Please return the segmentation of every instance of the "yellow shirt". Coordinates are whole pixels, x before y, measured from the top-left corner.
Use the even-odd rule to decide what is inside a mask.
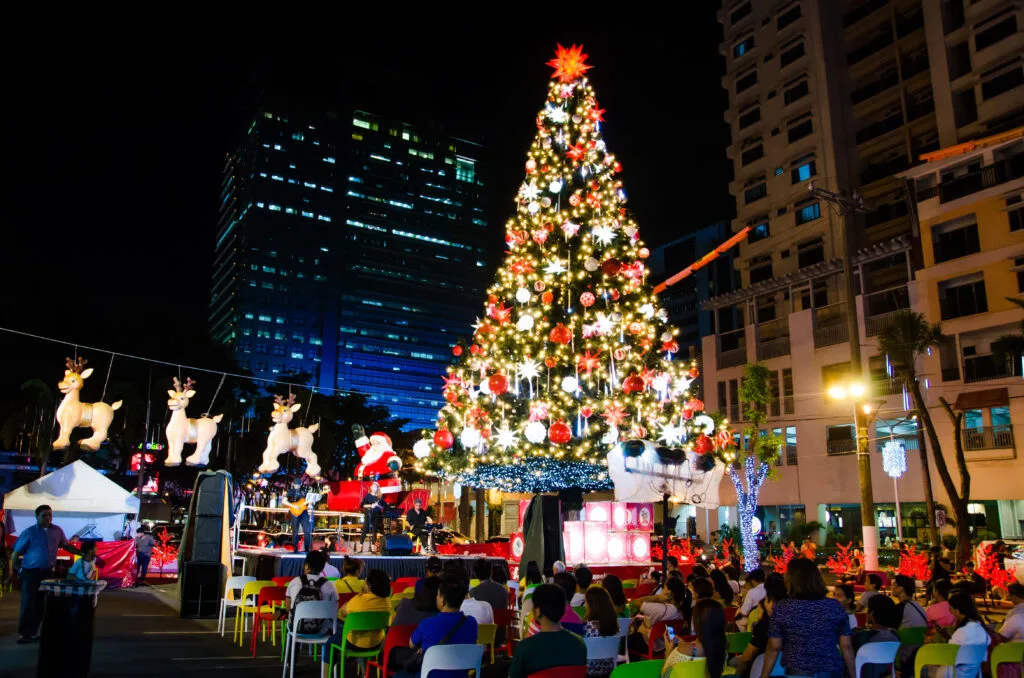
[[[389,599],[380,597],[368,592],[357,595],[348,601],[343,609],[342,618],[348,614],[355,612],[386,612],[390,615],[392,611]],[[353,631],[349,633],[347,638],[348,642],[365,649],[371,649],[383,643],[385,634],[384,630],[378,631]]]
[[[354,593],[359,593],[363,591],[365,586],[365,581],[355,576],[346,576],[334,582],[335,587],[339,594]]]

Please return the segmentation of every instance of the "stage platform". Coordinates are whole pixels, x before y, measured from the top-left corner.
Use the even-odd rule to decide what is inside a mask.
[[[303,553],[297,554],[287,551],[248,549],[239,549],[235,551],[236,557],[245,558],[245,574],[265,580],[278,576],[296,577],[301,574],[305,557]],[[393,580],[403,577],[425,577],[425,564],[428,557],[424,555],[402,556],[385,556],[369,554],[348,554],[364,563],[364,578],[366,572],[372,569],[381,569]],[[476,557],[437,555],[443,561],[458,560],[470,575]],[[346,554],[331,554],[330,563],[340,570]],[[509,564],[503,558],[486,558],[489,562],[503,566],[508,577]]]

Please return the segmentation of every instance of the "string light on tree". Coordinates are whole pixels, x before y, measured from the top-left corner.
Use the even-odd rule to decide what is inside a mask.
[[[474,487],[538,492],[561,487],[609,488],[606,454],[620,441],[658,436],[676,442],[692,438],[690,419],[704,409],[692,407],[691,380],[697,376],[695,363],[678,359],[677,330],[667,325],[667,315],[647,281],[646,259],[650,254],[628,209],[619,162],[606,146],[600,129],[606,113],[585,73],[591,68],[581,46],[556,50],[546,101],[536,117],[536,135],[527,152],[522,183],[514,196],[515,214],[506,224],[506,258],[487,291],[482,318],[475,323],[469,351],[457,353],[446,378],[457,378],[462,386],[446,391],[436,430],[423,432],[432,452],[423,462],[427,470]],[[482,397],[472,399],[472,388],[479,388]],[[450,432],[436,441],[436,431]]]

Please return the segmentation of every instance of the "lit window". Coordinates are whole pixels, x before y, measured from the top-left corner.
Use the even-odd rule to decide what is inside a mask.
[[[799,209],[796,214],[796,224],[799,225],[818,219],[821,215],[819,202],[816,202]]]
[[[333,188],[325,185],[320,185],[320,190],[331,193],[333,192]]]
[[[347,181],[354,183],[363,183],[363,179],[361,177],[353,176],[349,176]]]
[[[303,210],[301,213],[302,216],[308,218],[314,218],[314,214],[311,212]]]
[[[263,314],[260,314],[258,318],[259,322],[271,322],[272,320],[271,316]]]
[[[402,139],[405,140],[409,140],[410,136],[409,132],[405,131],[403,131],[401,135]]]
[[[305,136],[301,133],[293,133],[291,136],[292,139],[298,141],[303,141]]]
[[[270,203],[269,208],[272,211],[281,211],[281,205],[271,204]]]
[[[279,175],[271,175],[270,179],[278,181],[283,181],[283,177]]]
[[[263,272],[268,273],[275,273],[276,269],[274,267],[266,266],[265,264],[262,268]]]
[[[303,185],[304,187],[313,188],[317,188],[317,184],[310,182],[305,182],[304,180]]]
[[[353,121],[353,125],[365,129],[370,129],[371,126],[369,122],[354,117]]]
[[[291,354],[291,358],[294,359],[300,360],[304,359],[304,355],[303,352],[299,351],[292,351]]]
[[[280,151],[283,150],[281,145],[280,144],[276,144],[273,146],[274,150]]]
[[[284,211],[288,214],[295,214],[297,213],[295,209],[295,208],[290,207],[286,207]]]
[[[370,158],[375,160],[387,162],[391,162],[391,159],[385,156],[383,156],[375,154],[370,154]]]
[[[317,216],[317,219],[323,221],[327,222],[331,222],[331,216],[321,214]]]
[[[269,112],[265,112],[264,114],[265,118],[272,119],[273,119],[273,114]]]
[[[323,161],[328,163],[331,164],[336,164],[336,159],[332,156],[328,156],[323,158]]]
[[[252,313],[245,313],[244,315],[245,319],[251,320],[254,319],[254,314]]]
[[[275,319],[275,323],[278,324],[284,324],[286,318],[279,316],[278,315]]]
[[[265,203],[263,202],[257,202],[256,204],[258,208],[263,208],[265,207]]]

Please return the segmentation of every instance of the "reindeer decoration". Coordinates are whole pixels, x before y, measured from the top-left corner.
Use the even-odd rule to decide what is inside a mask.
[[[113,420],[114,412],[121,407],[123,401],[118,401],[110,405],[102,402],[92,403],[82,403],[79,398],[79,392],[84,384],[84,380],[92,376],[93,368],[84,368],[88,361],[83,358],[72,359],[67,357],[64,378],[57,384],[60,391],[65,394],[56,412],[56,416],[60,429],[60,434],[52,446],[54,450],[63,450],[70,447],[70,435],[74,429],[80,427],[92,429],[94,435],[79,442],[81,448],[90,451],[96,451],[107,437],[108,429]]]
[[[168,443],[168,454],[165,466],[177,466],[181,464],[183,445],[187,443],[193,443],[197,446],[195,452],[184,460],[188,466],[208,466],[213,439],[218,431],[218,424],[223,418],[222,413],[213,417],[202,417],[198,419],[187,418],[185,412],[191,398],[196,395],[192,387],[196,384],[191,378],[187,378],[184,388],[176,376],[173,380],[174,388],[167,391],[169,398],[167,405],[172,414],[166,428],[166,435]]]
[[[263,461],[258,470],[262,474],[275,472],[281,467],[277,460],[280,455],[290,451],[296,456],[307,461],[305,472],[309,477],[318,477],[321,471],[316,454],[312,451],[313,435],[319,428],[319,424],[291,429],[287,425],[293,418],[294,413],[301,409],[301,404],[294,404],[294,394],[289,394],[287,401],[281,396],[275,396],[275,402],[271,417],[275,425],[271,429],[263,456]]]

